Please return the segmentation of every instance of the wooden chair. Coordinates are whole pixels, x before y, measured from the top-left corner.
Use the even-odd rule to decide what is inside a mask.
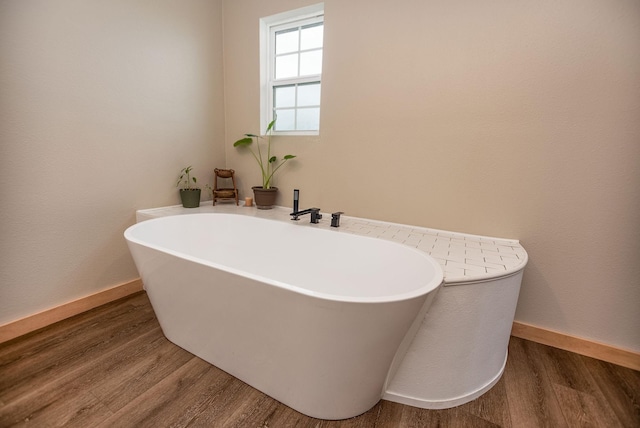
[[[217,200],[231,200],[235,199],[236,205],[239,205],[238,200],[238,192],[235,180],[234,173],[234,169],[220,169],[216,168],[214,171],[213,201],[213,205],[215,205]],[[221,181],[226,181],[228,187],[228,179],[231,179],[232,184],[233,188],[227,187],[218,187],[218,178],[225,179]]]

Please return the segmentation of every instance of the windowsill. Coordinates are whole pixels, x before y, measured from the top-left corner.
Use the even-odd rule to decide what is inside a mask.
[[[275,136],[319,136],[319,131],[273,131],[272,135]]]

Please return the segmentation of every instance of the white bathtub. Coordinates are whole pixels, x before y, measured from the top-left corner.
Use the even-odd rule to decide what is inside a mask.
[[[426,253],[394,242],[315,228],[300,224],[232,214],[212,213],[164,217],[138,223],[126,230],[125,237],[164,333],[169,340],[298,411],[315,418],[342,419],[359,415],[374,406],[383,396],[391,374],[396,373],[443,279],[442,267]]]
[[[383,399],[428,409],[450,408],[473,400],[488,391],[500,378],[505,368],[509,340],[524,269],[528,260],[527,253],[517,240],[467,234],[346,216],[342,216],[340,228],[331,228],[327,219],[312,225],[308,221],[290,222],[290,208],[278,207],[268,210],[219,204],[215,206],[204,203],[198,208],[186,209],[181,206],[171,206],[136,211],[137,222],[162,217],[198,213],[220,213],[263,218],[305,229],[322,230],[336,235],[351,234],[393,241],[431,255],[440,265],[444,272],[444,283],[437,293],[429,293],[427,301],[398,349],[385,383]]]

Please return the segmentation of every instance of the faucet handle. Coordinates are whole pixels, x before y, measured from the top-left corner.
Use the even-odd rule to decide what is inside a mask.
[[[311,220],[310,222],[314,224],[317,224],[318,222],[322,217],[322,215],[320,213],[320,209],[318,208],[311,208]]]
[[[332,213],[331,227],[339,227],[340,217],[341,214],[344,214],[344,212],[334,212],[336,213]]]

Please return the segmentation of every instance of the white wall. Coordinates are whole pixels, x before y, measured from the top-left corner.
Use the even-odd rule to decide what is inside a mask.
[[[124,229],[135,222],[135,209],[180,203],[175,183],[182,167],[193,164],[199,181],[212,182],[212,168],[224,165],[224,134],[221,0],[152,1],[134,0],[87,1],[81,0],[3,0],[0,4],[0,209],[0,325],[139,277],[122,236]]]
[[[277,177],[282,204],[290,204],[291,189],[301,188],[303,204],[365,217],[460,231],[520,239],[530,255],[516,317],[520,321],[640,352],[640,192],[640,3],[635,0],[447,1],[326,0],[326,34],[321,135],[313,138],[282,138],[275,142],[278,153],[292,152],[300,156]],[[230,145],[245,132],[259,132],[258,18],[313,3],[308,0],[208,0],[158,1],[2,0],[0,12],[0,325],[138,277],[121,232],[134,221],[134,209],[179,203],[174,181],[180,168],[193,163],[200,181],[211,181],[208,171],[219,165],[236,169],[245,195],[260,178],[253,160],[236,152]]]
[[[353,215],[451,230],[519,239],[530,254],[516,316],[519,321],[640,352],[640,129],[640,2],[634,0],[494,1],[353,1],[325,0],[325,43],[320,137],[310,138],[281,138],[275,143],[279,154],[294,153],[299,157],[275,182],[282,190],[280,202],[290,206],[291,189],[300,189],[302,206],[317,205],[328,211],[341,210]],[[271,0],[224,1],[227,148],[245,132],[258,132],[258,18],[313,3],[313,1]],[[239,171],[245,193],[260,180],[254,161],[230,148],[226,150],[227,166]]]

